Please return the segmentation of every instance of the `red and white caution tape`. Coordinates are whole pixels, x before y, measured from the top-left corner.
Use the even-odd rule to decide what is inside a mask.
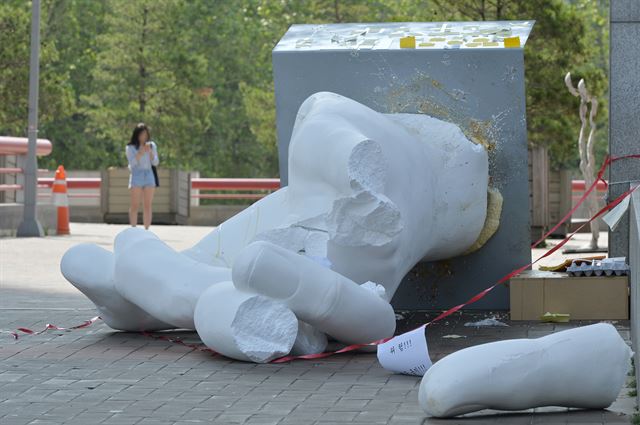
[[[504,284],[512,278],[535,264],[544,258],[547,257],[565,245],[574,235],[587,225],[617,205],[639,187],[639,185],[628,190],[612,201],[605,206],[586,222],[581,225],[558,244],[546,252],[534,261],[512,271],[500,279],[495,283],[474,296],[464,303],[455,306],[443,312],[425,324],[419,326],[411,331],[430,325],[455,313],[465,307],[478,301],[498,286]],[[602,165],[594,182],[585,192],[571,211],[564,216],[559,223],[552,228],[539,240],[532,245],[532,248],[536,247],[558,228],[561,225],[570,218],[573,213],[586,199],[591,192],[596,188],[598,181],[603,180],[604,173],[610,164],[621,159],[640,158],[640,154],[635,154],[618,157],[607,157]],[[300,359],[318,359],[328,357],[332,355],[349,352],[368,346],[376,346],[385,343],[395,337],[391,337],[366,344],[356,344],[348,346],[336,351],[297,356],[286,356],[272,361],[272,363],[280,363]]]
[[[197,351],[208,353],[215,356],[219,354],[219,353],[203,344],[196,344],[188,343],[184,342],[181,338],[168,336],[168,335],[157,334],[153,334],[146,331],[139,332],[144,336],[158,340],[166,341],[186,347],[191,349]]]
[[[47,323],[43,329],[39,331],[35,331],[31,329],[23,327],[20,327],[13,331],[8,332],[17,340],[21,333],[27,335],[38,335],[43,333],[49,330],[53,330],[68,331],[85,328],[90,326],[102,318],[97,316],[85,321],[81,324],[66,328]]]
[[[636,186],[629,189],[605,206],[586,222],[582,224],[573,232],[534,261],[516,269],[505,275],[495,283],[475,295],[464,303],[455,306],[443,312],[425,324],[418,326],[415,330],[432,324],[457,312],[465,307],[478,301],[498,286],[502,285],[512,278],[555,252],[567,243],[578,232],[593,221],[615,207],[640,186]],[[635,154],[616,157],[607,157],[599,170],[597,177],[571,210],[553,227],[530,247],[535,248],[564,223],[568,220],[596,187],[599,181],[604,181],[603,176],[609,165],[619,160],[635,158],[640,160],[640,154]],[[353,344],[334,351],[306,355],[286,356],[272,360],[271,363],[282,363],[297,360],[310,360],[324,358],[338,354],[354,351],[369,346],[376,346],[384,343],[394,338],[392,337],[364,344]],[[153,334],[143,331],[141,333],[148,337],[181,345],[194,350],[205,352],[215,355],[220,354],[215,351],[202,345],[187,343],[181,339],[162,335]],[[48,323],[43,330],[37,332],[26,328],[19,328],[14,332],[10,333],[18,340],[18,331],[30,335],[37,335],[50,330],[74,330],[88,327],[101,318],[95,317],[79,325],[67,328],[62,328]]]

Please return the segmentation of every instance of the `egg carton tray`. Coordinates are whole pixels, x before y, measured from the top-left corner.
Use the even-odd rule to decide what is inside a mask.
[[[623,276],[629,274],[630,268],[628,264],[626,264],[626,257],[617,257],[613,258],[607,258],[600,260],[585,261],[583,260],[579,263],[573,262],[567,269],[567,273],[571,276]]]

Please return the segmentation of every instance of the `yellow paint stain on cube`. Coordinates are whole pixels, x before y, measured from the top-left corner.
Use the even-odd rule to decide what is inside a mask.
[[[452,40],[447,42],[448,45],[460,45],[464,42],[461,40]]]
[[[400,38],[400,48],[415,48],[416,46],[416,41],[415,36],[406,36],[408,37],[404,37]]]
[[[435,45],[435,43],[431,42],[421,42],[423,43],[419,43],[419,47],[434,47]]]
[[[489,38],[483,37],[478,37],[480,38],[476,38],[472,41],[475,42],[489,42]]]
[[[515,36],[517,37],[509,37],[504,39],[504,47],[507,48],[519,48],[520,46],[520,40],[519,36]]]
[[[495,47],[499,46],[499,43],[497,42],[483,42],[483,46],[486,47]]]
[[[471,47],[469,48],[477,47],[482,45],[482,43],[478,42],[470,42],[464,45],[467,47]]]
[[[429,41],[434,42],[441,42],[446,40],[446,38],[442,37],[434,37],[429,39],[431,40]]]

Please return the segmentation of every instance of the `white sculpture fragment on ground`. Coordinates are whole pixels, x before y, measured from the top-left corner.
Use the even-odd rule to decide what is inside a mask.
[[[615,401],[624,383],[630,366],[631,350],[612,325],[601,323],[560,332],[537,339],[519,339],[502,341],[475,346],[452,353],[434,364],[423,377],[419,392],[419,403],[428,415],[438,417],[451,417],[484,409],[519,410],[545,406],[556,406],[599,409],[605,408]]]
[[[114,255],[90,244],[77,246],[66,253],[60,266],[65,277],[93,301],[112,328],[127,330],[178,328],[196,329],[205,344],[225,355],[242,360],[265,362],[287,353],[306,354],[325,350],[326,334],[344,343],[367,343],[393,335],[396,320],[389,302],[405,274],[422,259],[437,260],[460,255],[486,241],[496,229],[500,207],[487,219],[488,163],[486,149],[469,141],[457,126],[425,115],[378,113],[352,100],[332,93],[322,92],[309,97],[300,108],[293,131],[289,154],[289,185],[268,196],[220,225],[192,248],[179,254],[149,232],[136,228],[123,231],[115,240]]]

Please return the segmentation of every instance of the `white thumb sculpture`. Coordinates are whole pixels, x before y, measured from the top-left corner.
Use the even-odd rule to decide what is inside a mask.
[[[364,288],[341,275],[301,255],[267,242],[254,242],[242,251],[234,263],[232,275],[234,285],[238,290],[256,293],[282,301],[302,320],[340,341],[349,344],[366,343],[378,340],[392,335],[395,329],[395,313],[390,304],[372,291]]]
[[[282,303],[266,297],[236,290],[231,282],[222,282],[211,287],[201,296],[195,310],[195,322],[199,334],[206,345],[225,356],[241,360],[263,363],[289,353],[295,342],[298,330],[298,321],[293,313]]]
[[[437,417],[451,417],[484,409],[519,410],[545,406],[556,406],[599,409],[608,407],[617,397],[624,383],[630,366],[631,350],[611,324],[596,324],[560,332],[537,339],[517,339],[484,344],[457,351],[434,364],[423,377],[419,391],[419,403],[427,414]]]
[[[436,260],[463,254],[479,237],[487,216],[488,157],[484,148],[469,141],[457,126],[425,115],[379,113],[335,93],[320,92],[309,97],[300,108],[293,131],[289,154],[289,186],[276,191],[220,225],[191,249],[178,254],[151,233],[137,228],[125,230],[116,239],[113,254],[85,244],[67,251],[60,266],[65,277],[92,300],[102,312],[112,312],[107,323],[118,329],[135,330],[174,327],[196,329],[206,345],[236,359],[264,362],[288,352],[307,354],[325,349],[327,333],[343,343],[366,343],[393,335],[396,320],[389,302],[405,274],[421,259]]]

